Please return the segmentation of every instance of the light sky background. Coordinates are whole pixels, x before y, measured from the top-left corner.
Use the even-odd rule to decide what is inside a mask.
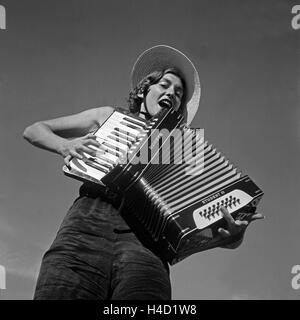
[[[50,245],[66,212],[77,196],[80,183],[63,175],[62,171],[63,159],[57,155],[32,147],[22,137],[23,129],[34,122],[75,113],[91,107],[106,105],[125,106],[129,87],[130,71],[137,56],[144,50],[154,45],[163,44],[174,46],[188,55],[199,71],[202,88],[200,108],[191,126],[205,129],[205,137],[254,180],[266,192],[257,210],[267,216],[264,221],[255,222],[248,227],[243,244],[237,250],[215,249],[194,255],[170,268],[174,299],[299,299],[300,291],[292,288],[291,266],[300,265],[299,170],[299,41],[300,31],[291,28],[291,7],[299,1],[276,0],[259,1],[231,0],[183,0],[119,0],[58,0],[45,1],[31,0],[0,0],[7,12],[7,31],[0,30],[0,144],[1,148],[0,167],[0,264],[6,268],[6,290],[0,290],[0,299],[32,299],[42,255]]]

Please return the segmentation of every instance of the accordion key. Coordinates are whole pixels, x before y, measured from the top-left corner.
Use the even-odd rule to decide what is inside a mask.
[[[149,121],[123,113],[119,111],[114,111],[104,124],[94,132],[101,145],[99,149],[91,145],[97,152],[97,157],[86,156],[85,160],[72,159],[70,163],[71,168],[63,167],[65,174],[77,179],[104,185],[110,190],[123,196],[123,203],[120,213],[142,243],[148,247],[172,265],[195,253],[226,244],[234,239],[219,239],[217,228],[227,226],[219,208],[224,207],[230,212],[234,219],[249,220],[253,214],[263,194],[262,190],[247,176],[238,171],[227,159],[203,138],[200,130],[183,127],[183,117],[171,109],[163,111]]]

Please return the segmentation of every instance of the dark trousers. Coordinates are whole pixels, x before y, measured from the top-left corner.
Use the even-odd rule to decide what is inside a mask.
[[[36,287],[34,299],[66,299],[137,300],[171,300],[171,290],[168,265],[142,245],[129,228],[112,204],[98,197],[80,196],[74,203],[64,219],[55,239],[49,250],[44,255]]]

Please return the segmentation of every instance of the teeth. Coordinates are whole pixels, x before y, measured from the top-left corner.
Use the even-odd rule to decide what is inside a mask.
[[[167,100],[163,100],[159,102],[160,106],[165,107],[171,107],[171,102]]]

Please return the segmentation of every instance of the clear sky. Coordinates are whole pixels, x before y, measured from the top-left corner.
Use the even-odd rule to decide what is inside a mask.
[[[267,217],[264,221],[255,222],[248,227],[243,244],[236,250],[215,249],[194,255],[172,267],[173,299],[300,299],[300,290],[294,290],[291,285],[291,267],[300,264],[299,171],[299,41],[300,31],[291,27],[291,8],[298,1],[276,0],[261,1],[229,0],[225,1],[207,0],[151,0],[102,0],[53,0],[49,1],[27,0],[0,0],[7,10],[7,30],[0,30],[0,122],[1,168],[0,191],[0,264],[6,268],[6,290],[1,290],[0,299],[31,299],[42,256],[51,243],[65,214],[77,195],[80,183],[62,175],[63,158],[33,147],[21,138],[24,128],[36,121],[53,118],[78,112],[88,108],[103,105],[125,106],[129,87],[129,75],[136,58],[142,51],[154,45],[163,44],[174,46],[188,55],[199,71],[202,88],[201,106],[191,126],[205,129],[205,137],[221,150],[262,188],[265,194],[258,210]]]

